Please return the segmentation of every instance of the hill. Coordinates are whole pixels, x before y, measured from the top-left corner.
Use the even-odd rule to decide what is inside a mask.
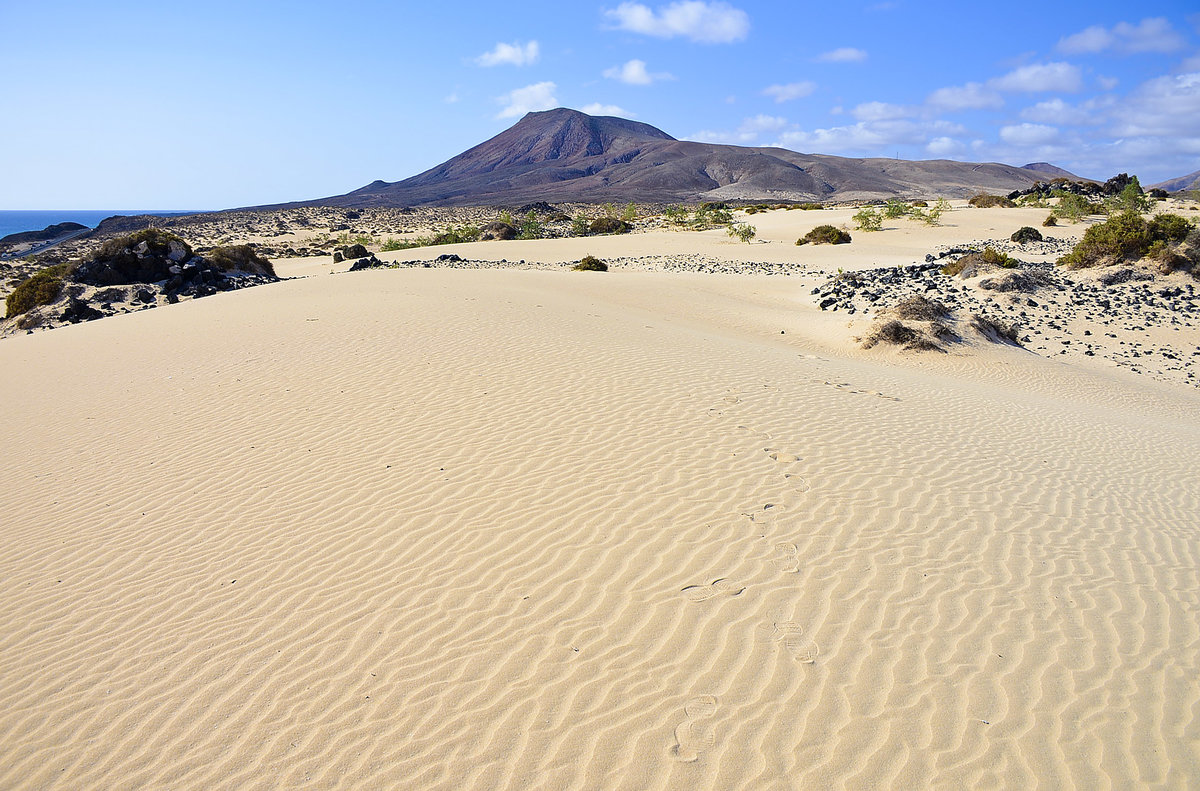
[[[1168,192],[1176,192],[1194,189],[1200,189],[1200,169],[1187,175],[1168,180],[1152,185],[1151,188],[1156,188],[1165,190]]]
[[[561,108],[528,114],[513,127],[426,172],[398,182],[377,181],[343,195],[260,208],[316,205],[349,207],[443,205],[503,205],[540,200],[562,202],[671,202],[705,200],[845,200],[896,197],[966,197],[981,191],[1006,193],[1046,179],[1047,172],[995,163],[976,164],[944,160],[914,161],[879,158],[859,159],[816,154],[803,154],[780,148],[734,146],[678,140],[653,126],[615,117],[595,117]]]

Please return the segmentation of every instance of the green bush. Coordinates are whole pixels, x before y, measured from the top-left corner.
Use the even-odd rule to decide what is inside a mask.
[[[608,271],[608,267],[605,262],[591,255],[587,255],[571,268],[574,271],[595,271],[604,272]]]
[[[235,271],[277,277],[271,261],[257,254],[252,246],[245,244],[230,246],[221,246],[213,248],[205,257],[224,272]]]
[[[756,229],[752,226],[748,224],[734,222],[728,226],[727,233],[731,238],[736,238],[748,244],[756,237]]]
[[[587,236],[589,229],[589,222],[587,217],[582,214],[577,214],[571,221],[570,236]]]
[[[1052,227],[1057,226],[1057,217],[1052,213],[1047,215],[1047,216],[1042,223],[1043,227]]]
[[[1023,226],[1016,231],[1011,235],[1010,240],[1017,243],[1024,244],[1037,241],[1043,241],[1044,238],[1042,234],[1034,228],[1029,226]]]
[[[997,265],[1006,268],[1013,268],[1017,266],[1018,262],[1005,254],[996,250],[990,246],[986,246],[981,255],[982,259],[985,263]]]
[[[633,202],[629,202],[623,210],[620,218],[626,222],[631,223],[637,219],[638,213],[637,207]]]
[[[613,217],[606,216],[595,219],[589,224],[589,234],[619,234],[626,233],[631,230],[631,226],[624,221]]]
[[[1088,228],[1081,240],[1070,253],[1061,257],[1057,263],[1071,267],[1088,267],[1111,263],[1140,260],[1157,250],[1160,258],[1166,255],[1168,245],[1182,241],[1191,229],[1193,224],[1181,216],[1168,214],[1158,215],[1148,222],[1135,211],[1126,211],[1111,217],[1103,223]]]
[[[867,231],[877,231],[881,229],[882,225],[882,217],[878,211],[869,207],[864,207],[852,217],[858,230]]]
[[[540,221],[537,214],[534,210],[530,210],[523,219],[520,228],[519,238],[524,240],[541,239],[544,235],[544,226]]]
[[[59,264],[41,270],[20,283],[6,298],[6,319],[10,319],[25,313],[36,306],[50,304],[58,298],[62,291],[65,279],[70,269],[70,264]]]
[[[807,234],[796,241],[795,245],[814,244],[844,244],[852,242],[850,234],[832,225],[820,225],[811,230]]]
[[[97,260],[116,259],[134,257],[134,253],[126,253],[126,250],[133,250],[144,242],[149,253],[162,257],[168,256],[172,242],[182,245],[186,255],[184,260],[193,256],[192,248],[180,237],[170,232],[156,228],[147,228],[132,233],[128,235],[107,240],[98,248],[93,257]]]
[[[969,199],[968,204],[974,207],[981,208],[999,207],[1004,208],[1011,208],[1015,206],[1014,202],[1005,196],[992,195],[985,193],[981,193],[976,195]]]
[[[1094,213],[1098,209],[1085,196],[1061,191],[1057,191],[1052,194],[1058,198],[1058,204],[1051,209],[1051,214],[1057,218],[1070,220],[1077,223],[1090,214]]]
[[[663,215],[665,219],[673,224],[680,225],[686,224],[689,212],[686,207],[678,205],[670,205],[663,209]]]
[[[907,204],[899,200],[891,199],[886,202],[883,211],[883,218],[892,219],[903,217],[909,213],[911,207]]]
[[[478,227],[467,225],[461,226],[452,226],[446,230],[436,235],[427,242],[431,245],[440,245],[466,243],[478,241],[481,235],[481,231]]]

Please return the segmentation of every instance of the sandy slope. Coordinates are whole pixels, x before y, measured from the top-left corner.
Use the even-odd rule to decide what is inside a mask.
[[[1200,778],[1200,570],[1200,399],[1194,389],[1114,377],[999,348],[940,358],[849,353],[842,324],[810,306],[803,283],[776,277],[414,269],[318,276],[0,342],[0,515],[0,788],[274,788],[1189,788]]]

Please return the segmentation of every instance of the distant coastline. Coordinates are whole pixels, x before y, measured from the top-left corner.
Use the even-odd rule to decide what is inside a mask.
[[[116,215],[140,215],[147,214],[170,216],[198,213],[198,210],[173,210],[116,209],[112,210],[0,210],[0,237],[15,233],[26,231],[40,230],[50,225],[65,222],[74,222],[93,228],[106,218]]]

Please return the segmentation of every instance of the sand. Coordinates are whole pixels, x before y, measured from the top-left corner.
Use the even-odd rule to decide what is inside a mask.
[[[1190,788],[1200,779],[1200,393],[1193,387],[979,341],[947,356],[859,350],[848,317],[817,310],[806,276],[405,268],[329,275],[310,260],[279,268],[314,276],[0,341],[0,400],[0,788],[428,788],[433,789]],[[704,256],[795,256],[793,228],[779,227],[775,245],[675,235]],[[503,248],[508,260],[566,260],[579,250],[551,241]],[[650,255],[659,242],[634,236],[596,254]],[[897,263],[931,243],[895,241]]]

